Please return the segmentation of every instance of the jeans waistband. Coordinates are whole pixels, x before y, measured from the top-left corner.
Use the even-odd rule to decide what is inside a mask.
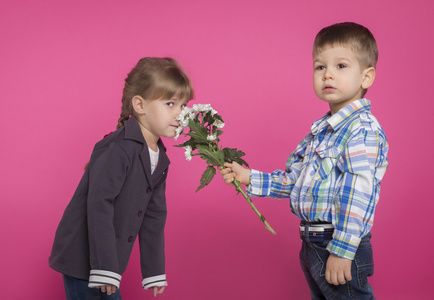
[[[300,237],[303,241],[310,242],[322,242],[328,239],[332,239],[333,234],[334,230],[332,223],[324,222],[309,222],[301,221],[299,229]]]

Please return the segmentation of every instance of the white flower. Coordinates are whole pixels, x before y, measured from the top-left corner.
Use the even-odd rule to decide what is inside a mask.
[[[207,138],[208,141],[213,141],[217,139],[217,136],[215,135],[208,135]]]
[[[175,119],[180,121],[184,120],[186,115],[191,115],[189,114],[193,113],[193,109],[188,107],[184,107],[181,111],[181,112],[177,118]]]
[[[192,147],[190,146],[186,146],[184,147],[185,151],[185,156],[187,161],[191,161],[192,157],[191,155],[192,153]]]
[[[177,139],[183,131],[183,128],[185,127],[180,126],[176,129],[175,133],[176,132],[175,136],[174,138],[176,142]]]
[[[218,128],[223,128],[225,125],[225,123],[219,120],[215,120],[215,123],[214,121],[213,126],[217,127]]]
[[[197,112],[208,112],[213,110],[210,104],[194,104],[193,106],[193,110]]]

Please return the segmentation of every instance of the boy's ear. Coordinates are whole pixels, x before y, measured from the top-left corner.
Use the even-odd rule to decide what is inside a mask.
[[[363,72],[362,88],[365,89],[369,88],[373,83],[375,78],[375,74],[376,72],[374,67],[368,67],[370,68],[366,68]]]
[[[146,102],[141,96],[137,95],[133,97],[131,101],[132,101],[132,105],[135,112],[139,114],[144,114],[146,110],[145,108],[146,104]]]

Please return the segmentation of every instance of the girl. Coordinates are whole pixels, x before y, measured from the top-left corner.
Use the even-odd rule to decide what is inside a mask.
[[[188,101],[193,98],[193,90],[190,81],[172,58],[142,58],[125,79],[122,102],[122,108],[116,131],[107,136],[96,144],[85,172],[59,224],[49,260],[50,267],[63,274],[66,297],[68,300],[77,299],[122,299],[119,290],[121,275],[125,270],[137,235],[139,240],[143,289],[153,289],[153,295],[161,294],[167,285],[165,271],[164,240],[164,230],[166,215],[165,187],[169,161],[160,137],[174,137],[178,122],[176,118]]]

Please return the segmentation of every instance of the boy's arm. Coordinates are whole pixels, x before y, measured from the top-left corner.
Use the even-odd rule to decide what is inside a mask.
[[[247,185],[246,189],[248,196],[258,197],[281,198],[288,198],[295,184],[297,177],[296,173],[288,173],[281,170],[277,170],[272,173],[261,172],[261,171],[247,169],[235,162],[225,164],[226,169],[219,168],[221,174],[226,184],[232,184],[235,177],[240,183]]]
[[[361,131],[347,143],[337,166],[343,174],[341,182],[341,186],[335,200],[336,209],[335,224],[335,231],[332,240],[327,247],[330,252],[340,257],[346,258],[350,260],[353,260],[361,239],[372,229],[375,207],[379,198],[380,186],[380,182],[384,175],[387,164],[387,154],[388,148],[387,141],[374,131],[369,132]]]

